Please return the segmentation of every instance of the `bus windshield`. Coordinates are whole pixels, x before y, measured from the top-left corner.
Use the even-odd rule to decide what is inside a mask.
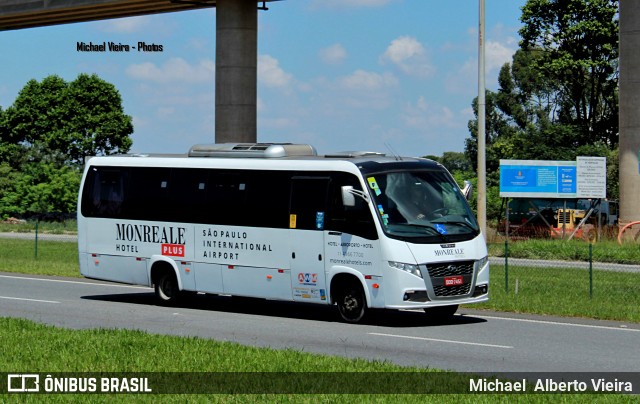
[[[451,242],[469,240],[477,236],[481,232],[464,196],[455,182],[444,170],[419,170],[412,171],[378,173],[367,176],[367,182],[385,232],[390,237],[407,241],[420,243]]]

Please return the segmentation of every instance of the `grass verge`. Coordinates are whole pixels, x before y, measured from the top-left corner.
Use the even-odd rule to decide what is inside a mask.
[[[0,271],[17,273],[60,276],[69,277],[80,277],[77,247],[77,243],[53,241],[38,241],[37,255],[34,240],[4,239],[0,239]]]

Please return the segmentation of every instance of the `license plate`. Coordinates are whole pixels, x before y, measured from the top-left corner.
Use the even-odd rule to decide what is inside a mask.
[[[452,276],[448,277],[444,277],[444,285],[448,287],[453,286],[458,286],[463,284],[464,282],[463,276]]]

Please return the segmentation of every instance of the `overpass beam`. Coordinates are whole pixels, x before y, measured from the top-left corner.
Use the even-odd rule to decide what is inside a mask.
[[[257,142],[257,15],[258,9],[256,0],[217,0],[216,9],[216,60],[215,105],[215,143],[240,142]]]

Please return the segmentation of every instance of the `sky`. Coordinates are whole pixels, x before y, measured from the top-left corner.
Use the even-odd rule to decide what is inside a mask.
[[[258,12],[258,104],[257,138],[259,142],[286,142],[312,144],[320,154],[342,151],[367,150],[410,156],[441,155],[446,151],[463,152],[465,139],[469,138],[468,121],[474,118],[471,104],[478,91],[478,42],[479,2],[475,0],[287,0],[267,3],[269,10]],[[115,85],[121,95],[125,113],[133,118],[134,127],[132,153],[186,153],[193,144],[215,142],[215,9],[200,10],[0,32],[0,105],[4,110],[13,103],[19,92],[30,79],[40,80],[54,74],[72,82],[81,73],[94,74]],[[518,47],[521,9],[526,0],[487,0],[486,8],[486,87],[496,91],[499,68],[510,60]],[[77,42],[134,44],[140,42],[162,46],[162,52],[78,52]]]

